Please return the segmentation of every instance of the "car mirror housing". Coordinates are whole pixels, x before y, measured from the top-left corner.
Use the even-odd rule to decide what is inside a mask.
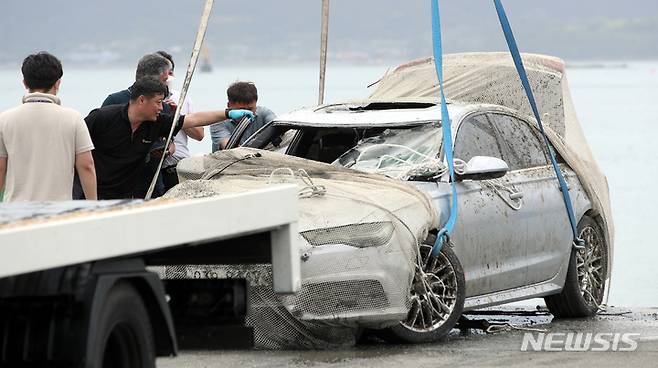
[[[474,156],[467,162],[466,169],[462,174],[455,173],[455,176],[458,181],[465,180],[488,180],[502,177],[509,171],[509,167],[506,162],[498,158],[486,156]]]

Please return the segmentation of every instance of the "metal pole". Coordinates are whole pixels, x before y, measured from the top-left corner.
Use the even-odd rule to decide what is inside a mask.
[[[321,37],[320,60],[319,92],[318,105],[324,104],[325,77],[326,71],[327,48],[328,38],[329,5],[329,0],[322,0],[322,14]]]
[[[192,52],[188,66],[186,76],[181,90],[177,108],[176,109],[172,126],[165,144],[165,153],[172,138],[173,132],[177,122],[179,121],[181,107],[183,106],[189,86],[197,64],[205,35],[214,2],[214,0],[206,0],[205,6],[202,15]],[[154,176],[145,197],[147,200],[151,198],[153,191],[165,157],[165,154],[163,153]]]

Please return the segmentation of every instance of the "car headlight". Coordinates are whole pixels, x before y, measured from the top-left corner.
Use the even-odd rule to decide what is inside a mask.
[[[334,227],[317,229],[305,231],[300,233],[312,246],[319,246],[331,244],[343,244],[359,248],[383,246],[389,242],[394,232],[394,227],[392,223],[388,221],[375,222],[345,225]]]

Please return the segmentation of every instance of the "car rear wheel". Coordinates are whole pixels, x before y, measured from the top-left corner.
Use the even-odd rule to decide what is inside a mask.
[[[561,293],[546,297],[545,301],[548,308],[555,317],[562,318],[571,318],[592,316],[596,314],[603,299],[605,288],[605,282],[607,274],[608,258],[608,249],[602,228],[595,220],[588,216],[584,216],[578,224],[579,237],[585,241],[585,248],[581,250],[573,250],[570,259],[565,284]]]
[[[444,245],[438,257],[428,261],[432,245],[422,243],[420,250],[422,271],[418,265],[410,292],[410,309],[406,319],[394,326],[382,331],[381,336],[388,341],[406,343],[425,343],[432,342],[445,338],[457,322],[462,313],[465,296],[465,281],[462,267],[457,257],[449,245]],[[433,244],[432,238],[425,242]]]

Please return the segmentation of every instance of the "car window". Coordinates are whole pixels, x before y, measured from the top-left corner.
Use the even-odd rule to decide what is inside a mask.
[[[294,138],[298,131],[297,129],[290,129],[281,135],[275,138],[263,148],[265,150],[278,152],[285,153],[288,147]]]
[[[287,151],[287,154],[312,160],[327,163],[331,163],[358,143],[359,139],[359,130],[352,128],[307,128],[302,130],[299,136]]]
[[[269,124],[250,137],[242,146],[263,149],[277,152],[284,153],[294,137],[300,130],[276,124]]]
[[[419,126],[382,129],[375,134],[361,139],[357,145],[338,158],[333,164],[366,172],[382,174],[395,178],[402,178],[413,168],[429,160],[434,160],[438,157],[441,147],[442,132],[440,122],[429,122]]]
[[[484,114],[469,117],[461,123],[456,137],[454,151],[454,156],[467,162],[474,156],[486,156],[504,159],[494,130],[489,121]]]
[[[501,138],[506,149],[505,158],[511,170],[518,170],[533,167],[547,165],[548,161],[543,146],[538,138],[527,123],[517,118],[508,115],[492,113],[488,115],[491,121]]]

